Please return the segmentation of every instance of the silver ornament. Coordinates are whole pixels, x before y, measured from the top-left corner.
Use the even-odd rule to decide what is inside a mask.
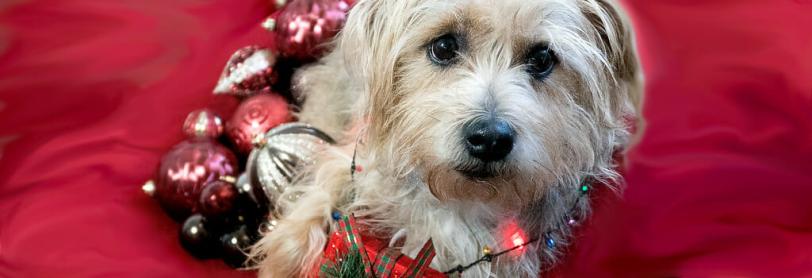
[[[323,132],[309,125],[301,123],[287,123],[279,126],[267,132],[260,140],[254,140],[259,143],[249,155],[246,168],[248,183],[253,186],[251,197],[256,201],[272,210],[274,205],[304,167],[313,163],[315,154],[322,149],[325,145],[334,143],[333,139]]]

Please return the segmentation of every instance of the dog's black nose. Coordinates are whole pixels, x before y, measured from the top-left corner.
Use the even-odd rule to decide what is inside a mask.
[[[466,140],[466,148],[470,155],[486,162],[496,161],[504,159],[511,151],[513,147],[515,132],[507,122],[499,119],[491,118],[472,121],[465,125],[463,132]]]

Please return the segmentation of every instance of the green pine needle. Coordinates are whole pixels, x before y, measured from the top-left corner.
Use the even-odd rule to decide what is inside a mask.
[[[365,277],[365,266],[362,260],[361,254],[357,248],[354,248],[347,253],[349,254],[344,254],[338,262],[332,263],[328,263],[329,265],[322,270],[322,277],[327,278],[354,278]]]

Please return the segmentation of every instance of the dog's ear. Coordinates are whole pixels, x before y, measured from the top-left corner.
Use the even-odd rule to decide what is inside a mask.
[[[338,39],[338,47],[341,51],[348,69],[355,71],[349,74],[365,89],[358,104],[362,106],[355,110],[365,114],[356,116],[369,119],[369,132],[387,132],[382,115],[389,115],[388,110],[394,107],[399,97],[395,89],[396,68],[398,57],[404,47],[398,39],[404,30],[408,30],[410,6],[414,5],[416,1],[384,0],[359,0],[349,13],[347,21]]]
[[[615,103],[626,107],[617,107],[625,112],[629,116],[640,118],[642,99],[642,75],[634,42],[634,36],[631,25],[623,11],[614,0],[581,0],[580,4],[584,13],[599,37],[599,45],[612,69],[620,90],[624,95]]]

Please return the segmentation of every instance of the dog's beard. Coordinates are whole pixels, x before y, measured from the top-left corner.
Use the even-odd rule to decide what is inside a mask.
[[[532,177],[528,174],[521,173],[517,167],[510,167],[503,163],[493,165],[477,163],[477,167],[461,170],[459,166],[434,164],[414,170],[420,174],[425,185],[436,198],[444,202],[466,202],[471,201],[486,204],[498,208],[515,211],[531,203],[540,197],[544,186],[534,179],[544,179],[541,172]],[[465,171],[489,171],[487,175],[480,173],[468,173]],[[491,168],[487,170],[483,170],[479,167]]]

